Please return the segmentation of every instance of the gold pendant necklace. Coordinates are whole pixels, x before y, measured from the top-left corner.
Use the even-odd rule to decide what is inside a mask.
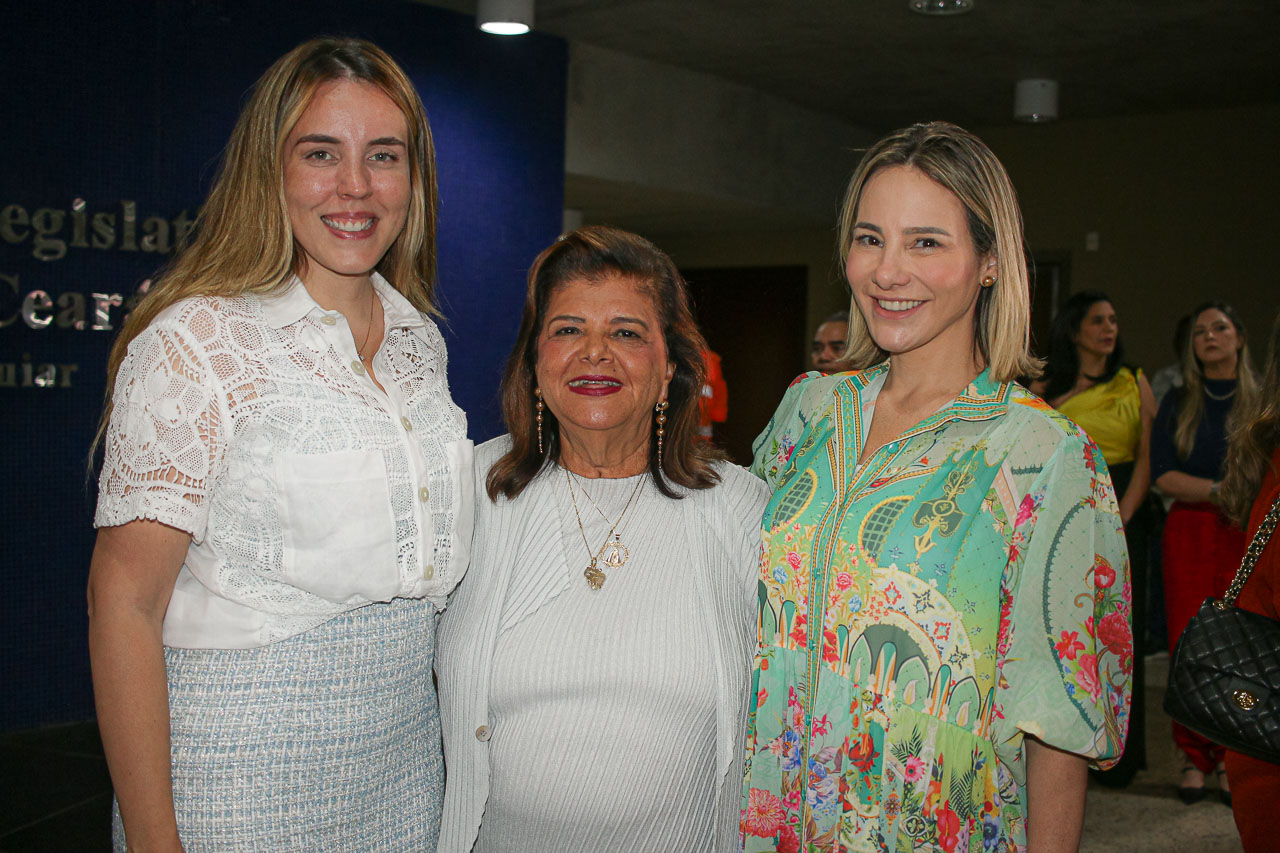
[[[614,541],[607,543],[604,550],[608,551],[608,555],[604,557],[604,565],[611,569],[621,568],[626,562],[629,557],[629,551],[624,544],[621,543],[619,535],[615,533]]]
[[[586,536],[577,501],[573,475],[565,468],[566,477],[577,522],[584,546],[587,551],[590,561],[583,574],[591,590],[600,590],[608,577],[600,567],[601,563],[610,570],[621,568],[629,557],[629,551],[621,541],[617,529],[626,515],[644,482],[644,478],[640,477],[617,520],[613,523],[600,548],[593,553]],[[607,523],[608,518],[583,488],[583,493]],[[607,549],[608,557],[604,556]]]
[[[597,556],[607,551],[607,555],[603,560],[603,564],[611,569],[621,568],[629,557],[629,550],[620,540],[620,533],[613,531],[613,542],[607,539],[602,551]],[[569,472],[572,483],[587,499],[605,523],[610,524],[609,518],[595,501],[585,487],[576,476]],[[618,522],[613,523],[612,528],[616,528],[617,524],[621,522],[621,516]]]
[[[366,356],[363,351],[370,338],[374,319],[374,306],[379,300],[375,290],[372,296],[366,332],[363,340],[357,349],[357,354],[362,362],[370,362],[373,354],[373,352]]]

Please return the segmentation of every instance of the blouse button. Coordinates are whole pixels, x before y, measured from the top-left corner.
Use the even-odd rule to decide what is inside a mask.
[[[320,322],[327,326],[332,326],[336,325],[336,319],[331,315],[325,315],[321,317]]]
[[[428,487],[424,486],[418,490],[418,496],[420,501],[424,503],[428,503],[430,493]]]
[[[491,736],[491,729],[486,725],[481,725],[476,729],[475,734],[478,741],[485,742],[489,741]]]
[[[425,568],[423,573],[424,579],[429,580],[433,579],[434,575],[434,564],[428,564]]]
[[[359,360],[351,362],[351,368],[354,373],[358,375],[362,375],[365,373],[365,369]]]
[[[406,417],[402,417],[401,422],[403,426],[406,431],[413,431],[413,425],[411,421]]]

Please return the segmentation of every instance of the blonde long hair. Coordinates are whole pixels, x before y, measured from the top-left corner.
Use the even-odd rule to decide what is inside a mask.
[[[975,318],[975,341],[984,362],[989,366],[992,378],[999,382],[1040,375],[1042,362],[1030,352],[1030,289],[1021,215],[1014,187],[1003,165],[978,137],[948,122],[920,123],[891,133],[868,150],[854,172],[846,191],[839,220],[839,253],[842,269],[848,260],[861,195],[871,177],[887,167],[904,166],[918,170],[954,194],[964,206],[973,245],[979,256],[993,254],[997,265],[995,286],[981,288]],[[855,299],[850,306],[846,359],[857,369],[882,361],[888,354],[874,342]]]
[[[393,101],[405,116],[412,193],[404,227],[379,263],[376,270],[418,310],[434,314],[437,208],[438,204],[434,146],[424,107],[409,78],[388,54],[370,42],[348,38],[317,38],[303,43],[276,61],[258,80],[232,131],[216,178],[196,221],[189,244],[174,258],[127,319],[108,356],[105,407],[93,448],[102,441],[112,409],[115,380],[129,345],[162,311],[181,300],[201,296],[229,297],[276,291],[302,270],[306,258],[292,232],[283,185],[283,153],[286,139],[320,87],[329,80],[350,79],[373,85]]]
[[[1242,416],[1251,412],[1258,394],[1258,379],[1252,363],[1245,329],[1233,308],[1225,302],[1212,301],[1201,304],[1191,314],[1192,331],[1188,335],[1182,361],[1183,385],[1175,423],[1174,442],[1178,457],[1186,459],[1193,449],[1196,433],[1203,417],[1205,380],[1203,366],[1195,353],[1194,323],[1207,310],[1220,310],[1232,325],[1240,342],[1240,347],[1237,353],[1237,387],[1226,425],[1229,435]]]

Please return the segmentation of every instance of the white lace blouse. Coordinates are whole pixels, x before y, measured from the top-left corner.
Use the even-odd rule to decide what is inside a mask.
[[[99,528],[150,518],[192,534],[192,541],[165,616],[162,640],[169,646],[192,648],[250,648],[292,637],[357,606],[398,597],[429,598],[440,609],[467,567],[473,509],[472,449],[464,414],[448,395],[445,344],[437,328],[376,273],[373,282],[384,309],[386,336],[373,361],[381,392],[361,365],[344,316],[321,308],[296,278],[278,295],[187,299],[166,309],[130,344],[116,381],[95,523]]]

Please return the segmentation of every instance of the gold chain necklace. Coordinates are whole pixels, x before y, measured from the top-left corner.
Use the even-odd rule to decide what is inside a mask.
[[[374,306],[379,300],[376,292],[373,292],[370,304],[370,308],[366,333],[363,340],[357,349],[357,354],[361,361],[367,361],[371,359],[372,355],[367,356],[362,353],[368,342],[371,335],[374,313]]]
[[[577,476],[572,474],[572,472],[568,472],[574,485],[580,490],[607,525],[609,521],[608,517],[594,500],[586,489],[582,484]]]
[[[581,537],[591,562],[584,571],[584,575],[591,590],[599,590],[607,577],[599,565],[602,556],[607,548],[610,552],[608,557],[604,559],[603,564],[612,570],[622,567],[629,557],[629,551],[621,541],[617,529],[626,515],[644,482],[643,476],[639,477],[637,483],[618,518],[612,525],[603,543],[594,555],[587,539],[576,497],[572,474],[565,468],[566,479]],[[608,519],[596,506],[597,510],[607,523]],[[591,500],[584,488],[583,493]]]

